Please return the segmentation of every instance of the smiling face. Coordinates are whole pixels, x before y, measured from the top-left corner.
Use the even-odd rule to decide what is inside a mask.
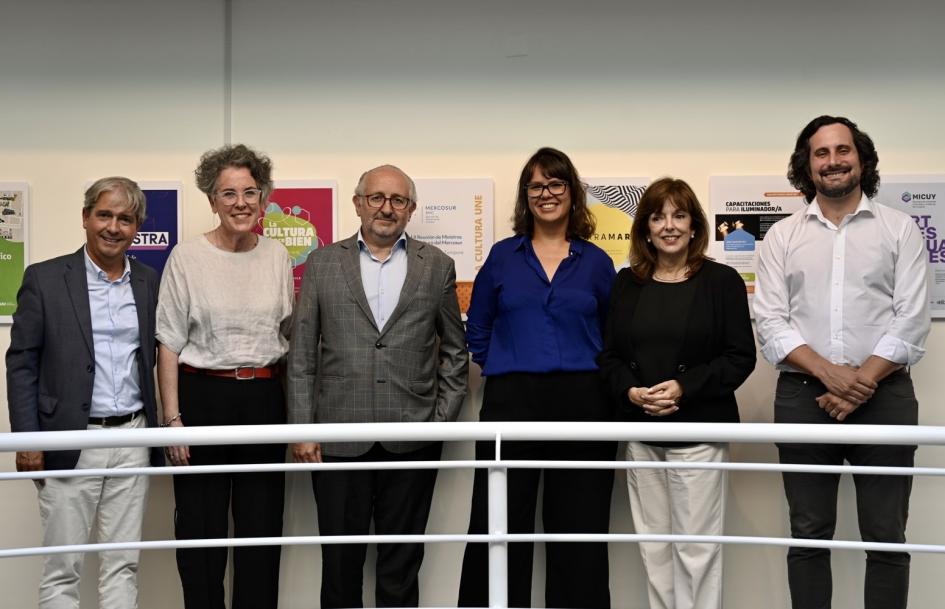
[[[361,220],[361,229],[362,237],[368,245],[383,248],[393,245],[404,231],[416,206],[416,202],[411,200],[410,185],[402,173],[390,167],[381,167],[372,171],[365,177],[361,192],[352,198],[357,214]],[[372,208],[365,198],[376,194],[382,195],[385,199],[380,208]],[[398,197],[411,201],[405,209],[394,209],[390,200],[391,197]]]
[[[663,203],[662,208],[652,213],[647,220],[649,232],[648,238],[656,250],[657,258],[665,260],[681,257],[685,259],[688,254],[689,243],[692,238],[692,218],[689,213],[676,207],[672,201],[668,199]]]
[[[536,167],[526,187],[526,191],[528,198],[528,206],[535,223],[549,226],[567,224],[571,208],[571,188],[567,181],[557,178],[550,178],[545,175],[541,167]]]
[[[124,255],[132,243],[139,227],[136,216],[123,194],[115,191],[108,191],[101,194],[92,208],[83,210],[83,227],[86,231],[87,243],[87,250],[91,259],[103,270],[107,272],[124,268]]]
[[[862,164],[850,130],[846,125],[835,123],[820,127],[810,139],[810,170],[811,178],[819,198],[838,199],[852,194],[859,199],[860,182],[862,171]]]
[[[257,224],[262,201],[257,198],[248,203],[245,193],[257,189],[257,185],[248,168],[240,167],[227,167],[221,171],[216,181],[214,191],[209,197],[212,210],[220,217],[220,229],[226,233],[234,236],[251,232]],[[225,191],[235,191],[238,195],[233,205],[228,205],[221,194]]]

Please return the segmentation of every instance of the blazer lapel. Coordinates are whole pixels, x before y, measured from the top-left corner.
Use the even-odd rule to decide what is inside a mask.
[[[64,276],[68,295],[70,300],[90,356],[94,358],[94,350],[88,288],[85,265],[83,246],[66,264],[66,269]]]
[[[134,265],[132,265],[132,269],[130,281],[137,314],[139,333],[139,339],[142,350],[149,341],[145,335],[148,330],[147,318],[148,302],[148,297],[146,281],[142,275],[134,273]]]
[[[707,272],[704,265],[692,279],[692,289],[690,290],[689,301],[686,307],[686,315],[685,319],[677,320],[683,327],[687,329],[684,339],[681,344],[677,360],[683,362],[685,358],[685,354],[691,354],[697,351],[697,341],[701,340],[703,333],[690,327],[696,314],[693,309],[693,305],[700,296],[704,296],[703,291],[703,286]],[[703,302],[700,307],[708,307],[712,305],[707,302]]]
[[[342,266],[347,284],[349,290],[362,310],[363,313],[377,331],[376,321],[368,303],[364,290],[361,276],[360,263],[360,252],[357,241],[357,235],[340,243],[341,247],[347,250],[342,257]]]
[[[393,326],[394,322],[407,310],[416,294],[426,263],[423,253],[425,243],[408,237],[406,245],[407,249],[407,274],[397,304],[385,325],[382,335]]]

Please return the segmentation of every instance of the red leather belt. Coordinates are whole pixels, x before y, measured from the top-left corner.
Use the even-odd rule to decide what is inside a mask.
[[[239,367],[232,369],[207,369],[197,368],[184,363],[180,363],[180,370],[192,374],[196,374],[241,380],[264,379],[276,378],[280,376],[282,371],[282,366],[277,364],[271,366],[255,368],[256,367]]]

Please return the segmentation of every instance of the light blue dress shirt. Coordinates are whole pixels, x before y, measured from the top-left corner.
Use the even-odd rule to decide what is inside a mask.
[[[107,274],[94,263],[85,250],[86,269],[94,348],[95,370],[90,416],[96,417],[120,416],[135,412],[143,408],[137,359],[140,340],[137,312],[130,281],[130,264],[126,257],[124,273],[115,281],[109,280]]]
[[[402,233],[394,245],[387,259],[381,261],[371,253],[359,229],[358,240],[361,277],[364,291],[378,329],[382,330],[397,304],[407,273],[406,236]]]

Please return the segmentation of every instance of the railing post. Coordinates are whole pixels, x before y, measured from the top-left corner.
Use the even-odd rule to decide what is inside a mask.
[[[507,516],[507,467],[497,464],[488,469],[488,524],[490,535],[504,535],[508,533]],[[489,542],[488,558],[489,562],[489,608],[494,609],[506,609],[508,605],[507,575],[508,563],[507,549],[508,545],[505,540]],[[501,461],[501,434],[497,433],[495,443],[495,461]]]

